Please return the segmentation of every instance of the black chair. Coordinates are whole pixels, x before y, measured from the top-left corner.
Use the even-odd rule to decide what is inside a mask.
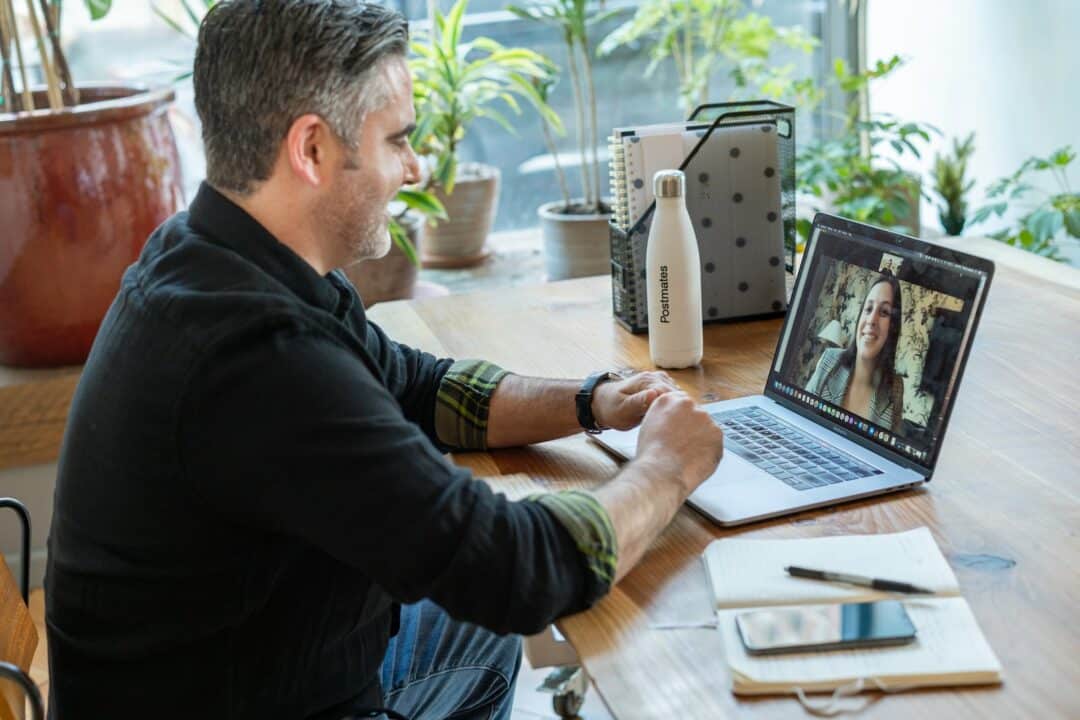
[[[29,676],[29,669],[38,641],[37,632],[29,611],[30,516],[27,510],[21,502],[13,498],[0,498],[0,506],[14,509],[22,522],[21,569],[18,591],[15,582],[2,557],[0,563],[3,569],[0,573],[0,677],[11,679],[18,687],[18,691],[7,682],[0,690],[0,720],[21,720],[24,716],[25,698],[29,698],[33,720],[44,720],[44,706],[40,692]]]

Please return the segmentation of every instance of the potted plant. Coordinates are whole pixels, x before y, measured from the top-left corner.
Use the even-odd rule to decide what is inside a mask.
[[[541,99],[530,80],[550,74],[550,62],[541,55],[525,48],[507,48],[488,38],[481,37],[468,42],[462,42],[463,22],[467,0],[457,0],[446,16],[435,10],[433,31],[418,38],[412,45],[415,56],[412,61],[416,111],[423,120],[418,128],[416,149],[428,162],[428,177],[422,189],[430,190],[445,207],[448,218],[429,233],[422,254],[424,265],[435,267],[462,267],[482,262],[486,256],[485,243],[497,206],[499,178],[498,169],[488,165],[460,163],[456,152],[473,121],[486,117],[514,134],[514,128],[496,105],[500,103],[516,115],[521,113],[520,101],[524,101],[556,125],[559,119]]]
[[[916,236],[920,234],[919,209],[922,194],[920,177],[902,167],[899,160],[908,155],[921,158],[919,145],[927,142],[936,129],[929,125],[903,121],[886,114],[868,115],[866,97],[870,81],[886,76],[902,64],[902,58],[895,56],[861,73],[851,73],[842,59],[834,62],[834,77],[842,90],[855,96],[848,108],[840,137],[813,143],[798,155],[796,165],[798,190],[812,199],[812,211],[826,210],[852,219],[906,232]],[[809,235],[810,220],[802,217],[796,225],[804,241]],[[895,155],[885,155],[884,148],[890,148]]]
[[[994,239],[1057,261],[1066,260],[1061,254],[1062,242],[1070,238],[1080,241],[1080,192],[1073,191],[1068,181],[1067,168],[1078,155],[1070,146],[1065,146],[1045,157],[1029,157],[1013,175],[999,179],[987,189],[987,198],[994,201],[977,211],[972,220],[972,225],[984,222],[992,216],[1003,217],[1011,201],[1026,201],[1024,215],[1012,226],[988,235]],[[1038,173],[1049,173],[1058,185],[1058,192],[1049,192],[1038,188],[1029,182],[1031,176]],[[1037,203],[1031,203],[1032,197],[1042,194]]]
[[[15,24],[13,0],[0,0],[0,131],[0,224],[5,230],[0,236],[0,364],[27,366],[73,365],[84,360],[103,317],[116,293],[123,270],[136,259],[149,233],[183,204],[177,148],[166,111],[175,96],[170,89],[151,90],[137,85],[75,84],[59,39],[61,2],[41,0],[26,5],[26,31]],[[44,88],[30,87],[27,69],[30,52],[36,52],[46,84]],[[94,20],[106,15],[110,5],[107,0],[86,1]]]
[[[966,178],[967,162],[974,150],[974,132],[961,142],[954,138],[952,156],[936,154],[934,166],[934,190],[940,197],[943,204],[939,206],[939,219],[947,235],[952,236],[960,236],[966,222],[967,206],[966,195],[974,187],[974,181]]]
[[[709,102],[709,83],[718,69],[726,68],[735,85],[734,99],[745,99],[746,94],[793,98],[800,105],[815,100],[819,95],[812,78],[792,79],[792,65],[779,65],[770,61],[774,50],[784,46],[809,54],[819,42],[798,27],[776,27],[768,16],[746,11],[742,0],[644,0],[638,7],[633,17],[617,28],[600,43],[598,50],[601,55],[607,55],[620,47],[648,38],[653,40],[646,77],[650,76],[664,60],[671,58],[679,80],[679,103],[685,117],[698,106]]]
[[[593,79],[589,28],[611,14],[590,8],[587,0],[537,0],[526,6],[508,6],[507,10],[521,18],[551,26],[558,30],[564,42],[567,66],[572,85],[583,198],[571,197],[552,137],[552,130],[558,132],[559,128],[546,116],[541,117],[545,139],[555,163],[562,199],[544,204],[538,209],[543,237],[546,269],[549,281],[605,273],[611,269],[608,230],[611,208],[601,197],[596,98]],[[554,73],[536,79],[534,84],[545,103],[555,80]]]

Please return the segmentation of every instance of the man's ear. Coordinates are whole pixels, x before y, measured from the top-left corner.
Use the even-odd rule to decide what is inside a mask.
[[[284,150],[288,164],[295,176],[314,187],[319,187],[327,181],[332,159],[337,150],[332,133],[324,120],[317,115],[309,113],[301,116],[292,123],[285,138]]]

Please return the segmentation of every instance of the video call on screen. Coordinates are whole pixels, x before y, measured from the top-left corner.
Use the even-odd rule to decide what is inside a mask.
[[[818,233],[803,299],[788,331],[782,363],[772,382],[774,390],[920,463],[931,460],[947,404],[951,399],[951,387],[980,284],[978,273],[966,273],[923,255],[847,239],[824,230]]]

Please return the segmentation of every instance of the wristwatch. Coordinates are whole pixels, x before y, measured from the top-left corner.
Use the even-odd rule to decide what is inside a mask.
[[[604,428],[598,424],[592,410],[592,401],[595,388],[601,383],[608,380],[619,379],[619,375],[611,371],[601,371],[588,376],[575,396],[576,411],[579,424],[584,428],[587,433],[594,434],[600,433]]]

